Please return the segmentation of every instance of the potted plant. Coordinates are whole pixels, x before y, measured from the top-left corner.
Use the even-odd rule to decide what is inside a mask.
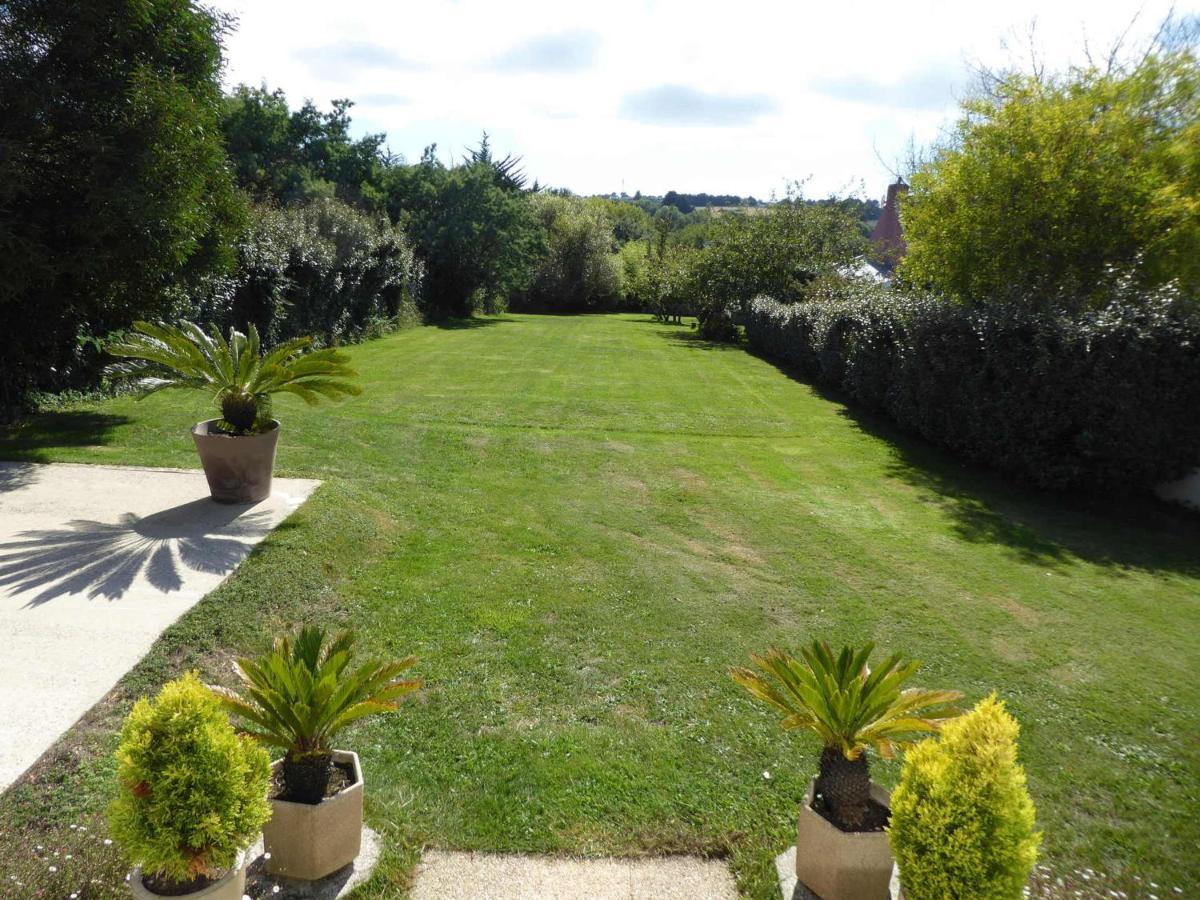
[[[900,687],[919,668],[916,662],[903,663],[895,654],[872,672],[866,663],[875,645],[869,643],[860,648],[844,647],[836,657],[826,642],[815,642],[797,659],[778,649],[751,658],[774,682],[746,668],[732,668],[729,674],[755,697],[785,713],[784,729],[808,729],[822,740],[818,774],[809,784],[799,815],[796,850],[797,879],[825,900],[886,900],[893,861],[884,829],[889,815],[889,794],[870,780],[867,750],[872,747],[887,759],[919,734],[936,731],[942,722],[961,713],[951,704],[962,697],[961,692]]]
[[[270,874],[304,880],[319,880],[355,860],[361,848],[364,782],[358,754],[333,748],[332,739],[349,724],[365,717],[398,709],[398,699],[420,688],[421,681],[398,678],[417,662],[414,656],[390,663],[372,659],[352,668],[355,636],[348,630],[326,643],[323,629],[303,627],[293,639],[278,637],[271,652],[257,660],[239,659],[236,668],[245,685],[243,694],[215,687],[227,709],[245,722],[245,733],[265,744],[285,751],[283,758],[275,762],[276,788],[271,798],[272,818],[263,830]]]
[[[361,393],[361,389],[345,379],[357,374],[346,365],[346,356],[331,348],[310,350],[311,337],[294,338],[262,353],[257,329],[251,324],[246,334],[231,328],[227,339],[214,327],[209,333],[187,320],[177,327],[163,323],[136,322],[132,334],[106,347],[109,353],[129,360],[108,366],[107,373],[135,379],[142,396],[169,388],[193,388],[213,395],[221,417],[199,423],[191,429],[213,499],[222,502],[258,502],[269,496],[280,423],[271,417],[271,395],[283,392],[295,394],[309,404]]]
[[[931,900],[944,897],[1021,898],[1036,860],[1040,836],[1035,830],[1035,810],[1025,786],[1025,774],[1017,759],[1018,724],[994,695],[981,701],[971,712],[946,725],[937,739],[925,742],[906,754],[899,782],[892,796],[892,812],[888,834],[899,871],[901,891],[908,900]]]
[[[137,865],[128,881],[134,896],[143,900],[164,896],[226,900],[243,900],[246,875],[246,851],[271,813],[267,799],[271,775],[269,755],[253,741],[237,735],[216,697],[192,673],[164,686],[155,699],[140,699],[125,720],[116,754],[119,791],[109,810],[111,834]]]

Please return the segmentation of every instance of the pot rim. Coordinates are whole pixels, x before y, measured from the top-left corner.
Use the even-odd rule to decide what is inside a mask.
[[[237,435],[220,432],[213,432],[210,428],[213,424],[219,422],[219,417],[199,422],[192,426],[191,433],[197,437],[226,438],[240,440],[266,437],[279,432],[282,424],[276,419],[270,419],[270,426],[267,430],[254,434]]]
[[[180,895],[163,895],[155,893],[145,886],[142,867],[138,865],[133,869],[130,878],[146,894],[152,897],[166,897],[173,896],[186,898],[202,898],[207,894],[221,888],[231,880],[237,877],[239,871],[243,869],[248,859],[250,847],[240,849],[233,865],[221,877],[211,882],[200,890]]]
[[[336,794],[331,797],[326,797],[316,804],[301,803],[272,797],[268,798],[271,804],[279,804],[313,810],[318,809],[340,799],[354,790],[363,788],[364,780],[361,764],[358,754],[353,751],[333,749],[332,754],[335,762],[348,763],[353,767],[355,779],[351,784],[345,786]],[[277,770],[285,762],[283,757],[271,762],[273,771]]]
[[[862,840],[882,837],[887,840],[887,831],[844,831],[811,806],[815,798],[815,787],[817,776],[813,775],[806,789],[802,805],[801,814],[807,811],[828,828],[838,834],[848,839]],[[890,791],[878,784],[874,780],[870,780],[870,795],[871,799],[888,809],[890,818]]]

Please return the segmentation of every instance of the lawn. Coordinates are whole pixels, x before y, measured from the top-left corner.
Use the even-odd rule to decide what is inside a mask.
[[[871,640],[924,661],[918,684],[963,689],[971,701],[996,690],[1022,722],[1022,751],[1045,839],[1045,862],[1060,874],[1087,867],[1105,873],[1106,886],[1194,886],[1200,876],[1200,520],[1151,501],[1059,497],[1016,488],[899,434],[742,350],[699,342],[687,328],[657,325],[640,316],[504,316],[405,331],[351,349],[364,396],[317,410],[283,399],[278,474],[323,478],[315,497],[255,552],[226,584],[165,633],[149,656],[0,803],[0,879],[17,877],[90,896],[119,896],[120,862],[101,840],[115,731],[131,700],[187,668],[227,681],[232,655],[265,649],[272,634],[301,622],[354,627],[379,654],[417,654],[427,687],[402,714],[360,726],[345,741],[364,756],[369,823],[385,835],[387,852],[367,896],[401,896],[422,846],[585,854],[705,853],[727,857],[747,896],[774,896],[773,856],[786,847],[817,746],[808,737],[786,736],[725,675],[751,651],[823,637],[835,642]],[[188,427],[209,414],[202,399],[159,394],[142,402],[122,398],[42,415],[0,439],[0,456],[21,459],[195,467]],[[877,763],[875,777],[892,785],[898,768]]]

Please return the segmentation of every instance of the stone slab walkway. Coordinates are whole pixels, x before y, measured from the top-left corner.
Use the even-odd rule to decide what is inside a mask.
[[[411,900],[735,900],[738,894],[732,874],[723,862],[683,856],[652,859],[568,859],[534,856],[433,851],[427,852],[417,870]]]
[[[302,503],[320,482],[276,478],[272,498],[257,504],[223,505],[212,502],[201,471],[0,462],[0,692],[0,792],[11,784],[144,655],[164,629],[220,584],[264,537]]]

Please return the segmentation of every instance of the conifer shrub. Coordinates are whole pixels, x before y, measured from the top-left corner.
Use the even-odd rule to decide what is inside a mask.
[[[155,882],[187,883],[195,879],[218,877],[235,864],[239,852],[249,846],[271,813],[267,799],[272,771],[268,753],[251,739],[237,735],[215,695],[192,673],[165,685],[155,699],[139,699],[124,723],[116,756],[120,788],[109,812],[110,831],[128,855]]]
[[[891,796],[891,818],[888,834],[907,900],[1006,900],[1020,897],[1037,858],[1040,834],[1034,830],[1035,809],[1026,789],[1025,772],[1017,760],[1018,723],[993,694],[979,703],[971,712],[944,725],[938,738],[921,743],[906,754],[899,784]]]

